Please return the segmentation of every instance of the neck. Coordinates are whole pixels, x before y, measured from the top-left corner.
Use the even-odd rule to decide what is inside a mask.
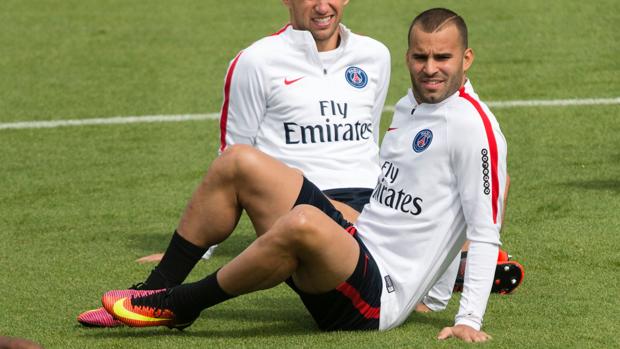
[[[340,42],[340,37],[338,34],[338,36],[334,38],[330,38],[329,40],[321,41],[316,41],[317,50],[320,52],[330,51],[335,49],[339,46]]]

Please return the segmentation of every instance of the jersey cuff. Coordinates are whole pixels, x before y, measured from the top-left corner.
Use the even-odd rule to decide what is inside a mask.
[[[465,318],[460,318],[455,321],[455,325],[465,325],[473,328],[478,331],[480,331],[481,327],[481,323],[473,319]]]

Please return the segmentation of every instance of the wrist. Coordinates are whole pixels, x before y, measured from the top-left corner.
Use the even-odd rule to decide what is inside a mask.
[[[462,325],[470,327],[477,331],[480,331],[481,327],[481,324],[473,319],[462,318],[455,321],[455,326],[460,325]]]

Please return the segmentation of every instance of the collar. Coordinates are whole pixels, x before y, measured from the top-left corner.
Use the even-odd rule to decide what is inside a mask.
[[[450,100],[458,97],[462,89],[469,94],[473,94],[475,93],[472,85],[469,79],[466,79],[464,85],[457,91],[455,93],[444,100],[438,103],[432,104],[424,103],[418,104],[415,98],[413,93],[412,88],[409,88],[407,94],[408,99],[412,108],[416,108],[420,105],[433,106],[440,106],[446,103]]]
[[[292,27],[289,23],[285,28],[279,35],[282,35],[291,45],[295,46],[314,52],[318,55],[318,51],[314,39],[309,31],[305,30],[297,30]],[[351,35],[351,31],[344,25],[341,23],[339,24],[340,36],[340,43],[339,47],[346,48],[349,41]]]

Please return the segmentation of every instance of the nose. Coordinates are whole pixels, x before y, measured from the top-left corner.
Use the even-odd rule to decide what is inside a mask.
[[[330,7],[329,5],[329,1],[327,0],[317,0],[315,5],[314,8],[315,11],[320,14],[324,14],[328,12]]]
[[[430,58],[425,61],[423,68],[423,72],[427,75],[431,76],[435,74],[438,70],[438,67],[434,59]]]

